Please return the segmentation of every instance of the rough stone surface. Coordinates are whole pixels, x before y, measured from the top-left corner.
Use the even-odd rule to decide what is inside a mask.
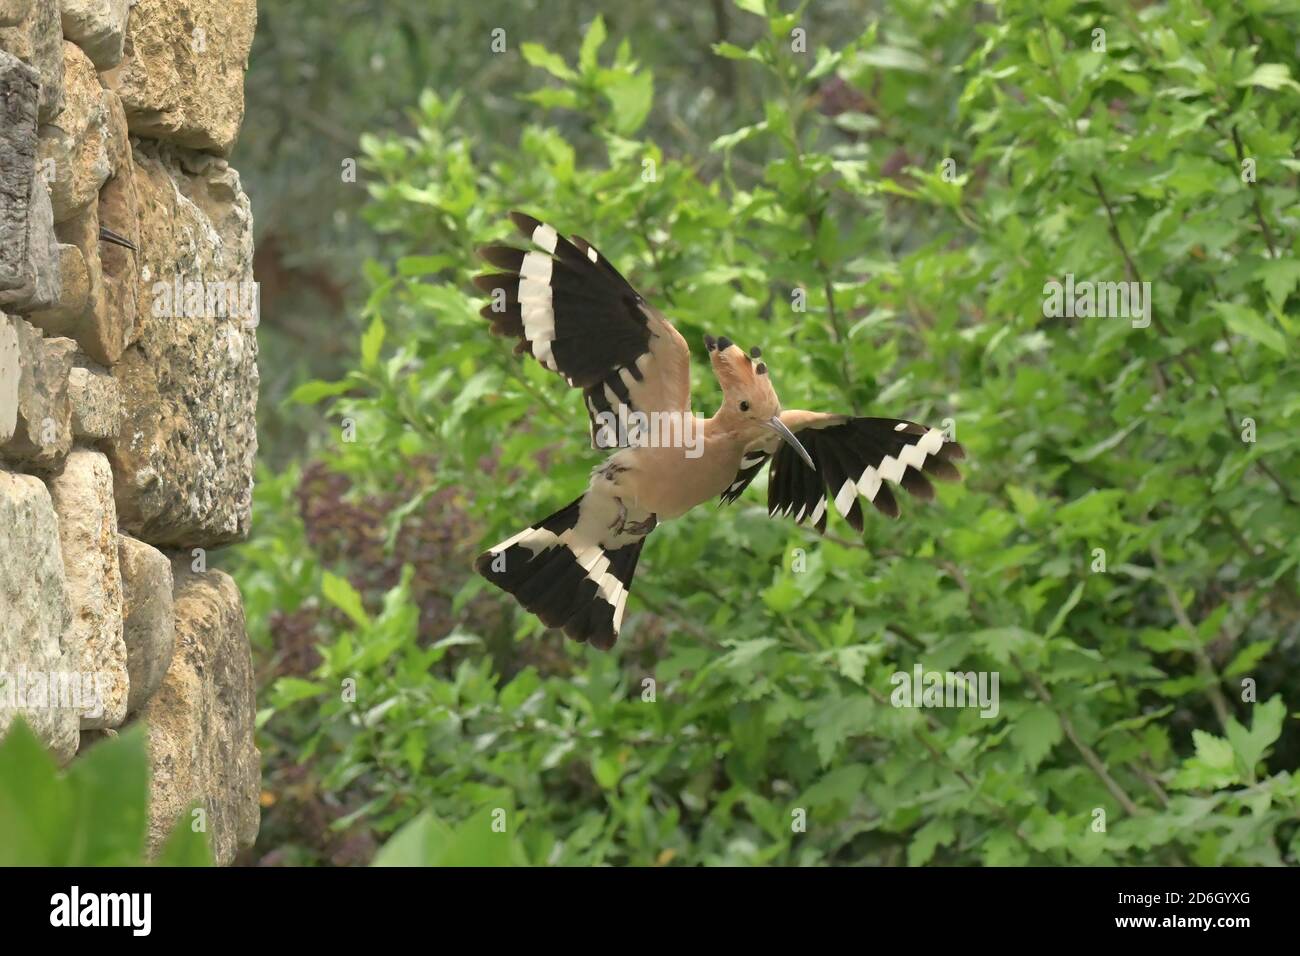
[[[20,287],[0,292],[0,306],[5,306],[17,311],[45,309],[57,304],[61,294],[60,258],[59,243],[54,226],[48,189],[41,177],[33,177],[30,187],[25,245],[22,254],[25,261],[25,277]]]
[[[122,534],[119,538],[119,558],[122,576],[124,600],[124,635],[130,684],[127,708],[129,715],[138,712],[155,694],[170,666],[174,649],[173,575],[170,560],[155,548]]]
[[[184,559],[174,561],[175,654],[161,686],[139,714],[149,728],[151,775],[149,835],[151,849],[157,853],[174,823],[196,801],[206,810],[207,830],[218,865],[229,864],[240,848],[253,844],[259,826],[260,756],[254,741],[255,689],[251,655],[238,588],[229,576],[214,570],[194,574]]]
[[[0,139],[0,304],[11,311],[47,307],[59,299],[58,247],[54,234],[49,194],[42,177],[37,175],[37,117],[36,104],[38,77],[33,69],[0,50],[0,129],[4,134]]]
[[[80,366],[71,368],[69,379],[69,398],[71,406],[71,420],[74,437],[95,440],[117,436],[123,417],[123,405],[118,383],[103,368]]]
[[[17,421],[19,379],[21,374],[20,356],[17,331],[10,319],[0,311],[0,447],[13,437]]]
[[[126,121],[120,99],[109,93],[109,134],[108,143],[111,166],[116,172],[104,185],[99,194],[98,215],[100,224],[134,243],[138,248],[140,243],[137,196],[134,167]],[[115,244],[100,242],[99,246],[100,270],[105,311],[123,333],[123,347],[133,341],[137,328],[137,288],[140,282],[136,253]]]
[[[242,539],[248,533],[256,439],[255,415],[258,384],[256,329],[237,319],[188,315],[185,307],[173,301],[176,282],[202,281],[209,290],[217,283],[252,284],[252,226],[248,203],[233,169],[215,157],[187,157],[188,166],[167,151],[155,152],[141,147],[136,150],[136,184],[139,196],[141,283],[139,289],[138,340],[111,369],[121,386],[129,423],[108,446],[116,477],[119,517],[123,531],[159,547],[211,547]]]
[[[29,323],[17,317],[10,317],[12,327],[16,334],[22,372],[19,378],[15,428],[12,438],[0,448],[0,457],[37,471],[47,472],[57,468],[72,446],[71,409],[68,393],[68,380],[77,343],[65,338],[47,339]]]
[[[122,585],[119,561],[117,525],[112,490],[112,477],[107,458],[100,452],[76,448],[69,454],[62,471],[47,482],[58,520],[58,535],[63,557],[68,599],[73,619],[64,636],[64,644],[78,650],[78,670],[94,676],[99,697],[97,713],[83,714],[81,724],[84,729],[116,728],[125,720],[129,683],[126,650],[123,635]]]
[[[61,19],[64,36],[82,48],[100,71],[119,65],[122,59],[131,0],[60,0]]]
[[[34,67],[41,75],[39,122],[47,122],[57,115],[63,106],[63,63],[62,52],[63,36],[58,5],[50,0],[3,0],[4,13],[0,13],[0,49],[8,52]]]
[[[94,65],[74,43],[64,42],[63,47],[65,70],[65,109],[51,122],[41,127],[37,164],[54,172],[49,184],[54,221],[60,223],[78,214],[97,199],[100,189],[113,172],[109,151],[111,101],[115,95],[101,87]]]
[[[71,619],[65,592],[64,567],[60,553],[57,521],[49,493],[44,483],[37,478],[0,469],[0,738],[4,735],[15,716],[19,713],[62,762],[70,760],[78,748],[80,715],[75,699],[56,693],[52,701],[47,684],[53,676],[61,689],[77,667],[62,639]],[[43,679],[47,688],[45,696],[33,696],[34,683]],[[8,707],[10,693],[13,703],[23,706]]]
[[[80,248],[68,243],[59,243],[60,294],[58,300],[50,308],[28,313],[28,320],[51,335],[60,335],[70,331],[75,331],[90,302],[91,290],[91,276],[87,268],[86,260]],[[59,230],[56,226],[56,237]]]
[[[77,216],[56,226],[58,238],[62,244],[76,247],[81,257],[79,266],[85,269],[85,296],[81,310],[72,308],[74,301],[81,298],[81,273],[74,261],[73,290],[53,308],[32,312],[29,316],[30,321],[52,335],[66,336],[75,339],[85,353],[101,364],[112,365],[120,357],[134,330],[133,316],[127,312],[110,308],[106,281],[103,272],[105,250],[120,248],[99,240],[98,204],[92,203]]]
[[[255,682],[242,605],[234,582],[218,571],[196,573],[187,565],[193,552],[247,537],[256,446],[257,320],[250,206],[226,160],[243,117],[242,83],[256,18],[256,0],[0,0],[0,738],[20,713],[63,763],[133,717],[148,726],[151,768],[150,843],[156,853],[177,817],[201,804],[217,862],[226,864],[255,839],[259,822],[260,766],[254,738]],[[100,239],[101,227],[128,239],[127,248]]]
[[[111,75],[110,84],[120,93],[133,134],[192,148],[228,154],[235,141],[243,114],[243,79],[256,21],[256,0],[138,0],[131,11],[126,53],[122,66]]]
[[[37,105],[39,78],[35,70],[11,55],[0,50],[0,129],[5,131],[0,138],[0,292],[23,285],[27,275],[27,221],[37,146]]]

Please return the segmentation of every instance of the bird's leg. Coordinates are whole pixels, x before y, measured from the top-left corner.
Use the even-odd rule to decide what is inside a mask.
[[[622,535],[628,515],[627,509],[621,498],[615,497],[615,501],[618,507],[618,513],[614,522],[610,524],[610,529],[616,535]]]
[[[618,507],[618,514],[614,522],[609,526],[615,535],[622,535],[645,536],[657,527],[657,516],[652,513],[645,520],[628,522],[628,510],[621,498],[615,497],[615,501]]]
[[[645,520],[638,522],[624,523],[623,531],[629,534],[643,536],[647,535],[657,527],[657,516],[652,513]]]

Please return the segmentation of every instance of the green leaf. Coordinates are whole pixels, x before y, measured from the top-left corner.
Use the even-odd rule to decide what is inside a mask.
[[[308,405],[317,403],[325,398],[344,394],[352,389],[353,385],[350,381],[344,380],[329,382],[318,380],[311,380],[298,386],[291,392],[286,401],[292,403]]]
[[[867,766],[860,764],[852,764],[830,769],[815,783],[804,791],[796,800],[796,804],[810,809],[827,808],[838,806],[850,807],[862,798],[862,793],[870,774]]]
[[[1070,612],[1080,602],[1084,589],[1084,582],[1079,582],[1063,603],[1044,633],[1044,638],[1050,638],[1059,632]]]
[[[329,602],[343,612],[358,626],[365,627],[371,624],[360,595],[347,579],[335,575],[325,569],[322,573],[322,594]]]
[[[592,760],[592,773],[597,783],[605,790],[612,790],[616,788],[622,775],[622,767],[614,758],[604,755],[599,755]]]
[[[611,120],[616,133],[629,137],[641,127],[649,113],[653,100],[654,89],[652,76],[648,71],[635,74],[627,74],[609,83],[603,91],[612,105]]]
[[[424,811],[407,823],[393,835],[375,856],[372,865],[378,867],[420,867],[440,865],[453,836],[450,828],[436,819],[430,811]]]
[[[931,860],[937,848],[952,843],[956,837],[956,831],[951,821],[941,818],[937,818],[930,821],[920,828],[909,843],[907,851],[908,866],[923,866]]]
[[[1030,707],[1015,720],[1011,733],[1011,740],[1022,755],[1029,766],[1036,767],[1063,737],[1063,732],[1059,718],[1055,711],[1045,705],[1035,705]]]
[[[368,371],[373,369],[377,364],[386,334],[385,325],[381,315],[376,314],[370,324],[361,341],[361,362],[362,368]]]
[[[597,54],[607,35],[605,24],[602,15],[597,15],[591,22],[585,34],[580,48],[579,59],[579,65],[583,73],[591,73],[597,65]]]
[[[328,689],[323,684],[290,676],[286,676],[277,679],[274,685],[276,701],[279,706],[286,706],[299,701],[318,697]]]
[[[1300,261],[1293,259],[1281,259],[1279,260],[1266,260],[1257,267],[1256,273],[1261,279],[1270,302],[1275,308],[1280,309],[1300,281]]]
[[[718,137],[709,145],[710,152],[725,151],[730,149],[742,142],[762,132],[766,131],[767,125],[765,121],[760,121],[759,123],[744,127]]]
[[[1257,86],[1272,90],[1288,87],[1300,90],[1300,84],[1291,78],[1288,65],[1280,63],[1268,63],[1259,65],[1249,76],[1237,83],[1238,86]]]
[[[822,767],[829,764],[840,745],[855,735],[865,732],[871,728],[876,714],[876,706],[868,696],[833,697],[815,707],[806,722],[813,732],[813,741]]]
[[[930,68],[926,60],[912,51],[888,45],[880,45],[863,51],[858,55],[857,64],[866,65],[886,70],[901,70],[920,73],[927,72]]]
[[[160,867],[206,867],[212,865],[212,856],[209,847],[206,833],[194,830],[191,813],[187,810],[179,819],[166,839],[155,862]]]
[[[525,94],[522,98],[527,101],[536,103],[546,109],[558,108],[576,110],[580,107],[581,101],[576,90],[565,88],[560,89],[550,88],[545,88]]]
[[[407,277],[436,274],[447,269],[454,268],[457,264],[457,260],[450,256],[442,255],[415,255],[402,257],[397,260],[397,270],[399,275]]]
[[[1235,303],[1215,302],[1212,307],[1220,314],[1231,331],[1249,338],[1284,356],[1289,353],[1285,337],[1254,310]]]
[[[144,724],[137,723],[114,736],[84,747],[66,771],[61,771],[20,716],[0,742],[0,866],[137,866],[147,863],[146,840],[149,787],[149,761]],[[180,842],[175,836],[164,846],[159,865],[206,865],[210,860],[204,840]],[[188,827],[189,817],[184,815],[176,825]]]
[[[59,785],[55,763],[20,715],[13,723],[0,744],[0,867],[67,865],[69,837],[67,826],[76,810],[75,797],[70,788]]]
[[[734,60],[755,60],[761,58],[755,50],[749,50],[728,42],[715,42],[711,48],[714,53],[724,58]]]
[[[1240,781],[1240,775],[1236,760],[1236,755],[1229,741],[1196,728],[1192,733],[1196,755],[1186,760],[1171,783],[1177,789],[1215,789],[1232,785]]]
[[[718,659],[717,666],[722,668],[743,671],[751,669],[759,657],[772,648],[778,646],[779,642],[773,638],[760,638],[738,643],[729,652]]]
[[[1286,713],[1285,704],[1281,695],[1276,695],[1267,702],[1254,706],[1251,729],[1247,730],[1236,719],[1229,719],[1226,730],[1227,738],[1238,760],[1237,765],[1248,782],[1255,782],[1255,768],[1262,759],[1266,750],[1275,743],[1280,736]]]
[[[545,70],[552,75],[564,81],[575,81],[577,77],[573,70],[567,65],[562,57],[557,54],[549,52],[543,45],[533,42],[526,42],[521,45],[521,51],[525,61],[531,65]]]

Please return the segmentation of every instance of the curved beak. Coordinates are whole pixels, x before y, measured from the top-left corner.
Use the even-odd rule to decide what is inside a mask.
[[[773,416],[766,424],[797,452],[803,460],[812,470],[816,471],[816,467],[808,452],[796,437],[780,419],[779,416]]]

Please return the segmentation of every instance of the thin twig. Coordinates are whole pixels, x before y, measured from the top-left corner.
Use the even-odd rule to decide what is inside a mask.
[[[1197,668],[1208,681],[1206,691],[1222,729],[1226,729],[1230,714],[1228,704],[1220,686],[1220,678],[1215,667],[1198,638],[1197,628],[1192,622],[1185,606],[1168,576],[1166,566],[1158,548],[1153,546],[1150,550],[1175,617],[1181,627],[1187,631]]]

